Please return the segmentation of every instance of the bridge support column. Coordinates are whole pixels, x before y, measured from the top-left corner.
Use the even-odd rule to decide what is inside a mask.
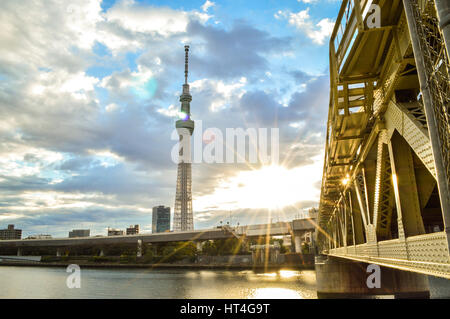
[[[99,255],[100,256],[104,256],[104,251],[105,250],[101,249]]]
[[[61,249],[59,248],[57,248],[56,252],[56,256],[59,257],[61,257],[62,253],[61,254]]]
[[[17,251],[17,256],[22,256],[22,248],[18,248]]]
[[[432,276],[428,276],[429,283],[430,289],[430,298],[435,299],[450,299],[450,280],[443,278],[436,277]]]
[[[142,257],[142,240],[138,240],[137,243],[137,254],[136,254],[138,258],[141,257]]]
[[[197,251],[201,252],[203,248],[203,242],[199,241],[194,242],[196,243],[196,245]]]
[[[300,253],[302,252],[301,247],[301,236],[297,234],[298,235],[294,235],[294,241],[295,251],[296,253]]]
[[[367,272],[368,264],[339,258],[323,256],[317,256],[315,268],[316,270],[317,294],[319,299],[336,298],[353,298],[357,299],[380,295],[393,295],[397,298],[430,298],[427,276],[409,272],[384,267],[380,267],[380,279],[381,283],[380,288],[369,288],[367,284],[368,278],[374,271]]]

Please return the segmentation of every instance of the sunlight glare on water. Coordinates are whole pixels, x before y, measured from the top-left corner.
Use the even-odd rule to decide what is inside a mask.
[[[301,295],[296,291],[291,289],[281,288],[257,288],[259,289],[255,289],[249,296],[249,299],[303,299]]]
[[[64,268],[44,267],[22,267],[0,266],[0,298],[69,298],[73,299],[84,298],[135,298],[150,299],[154,298],[201,299],[246,299],[250,298],[285,299],[304,299],[317,298],[315,276],[314,270],[295,271],[287,270],[264,272],[229,270],[159,269],[97,269],[81,268],[81,289],[69,289],[66,284],[68,274]]]

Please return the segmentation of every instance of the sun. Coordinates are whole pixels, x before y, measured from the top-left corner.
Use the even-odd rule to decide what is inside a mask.
[[[320,191],[318,185],[320,181],[322,171],[321,162],[318,160],[311,164],[293,168],[289,168],[277,165],[264,166],[256,170],[251,170],[241,171],[236,175],[221,181],[212,194],[206,195],[195,199],[195,208],[201,210],[210,207],[216,207],[221,210],[230,209],[248,208],[253,209],[280,209],[284,207],[291,206],[302,201],[317,201],[320,195]]]

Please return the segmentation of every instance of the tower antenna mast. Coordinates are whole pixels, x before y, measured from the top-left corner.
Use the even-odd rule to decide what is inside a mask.
[[[185,45],[185,84],[188,84],[188,59],[189,45]]]

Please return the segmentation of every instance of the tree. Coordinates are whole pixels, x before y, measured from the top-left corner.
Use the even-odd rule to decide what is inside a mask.
[[[172,262],[181,260],[187,258],[191,261],[195,261],[196,251],[197,251],[196,246],[193,242],[179,242],[177,243],[171,243],[163,247],[162,252],[162,261],[168,262]]]
[[[212,256],[217,256],[218,254],[218,249],[215,241],[206,241],[203,245],[202,249],[202,253],[205,255]]]

